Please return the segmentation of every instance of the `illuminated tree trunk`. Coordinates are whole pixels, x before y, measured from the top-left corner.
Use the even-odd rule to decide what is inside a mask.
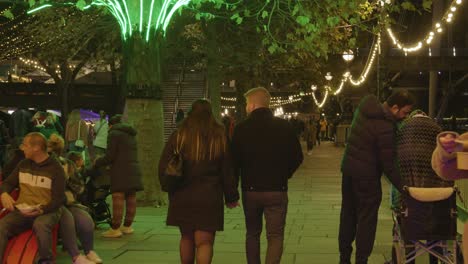
[[[164,145],[164,134],[163,109],[161,91],[161,80],[160,45],[163,38],[159,36],[147,42],[143,39],[139,33],[135,32],[132,37],[124,41],[124,86],[127,96],[124,114],[128,119],[129,123],[133,124],[137,131],[138,158],[143,177],[144,191],[138,195],[138,199],[147,202],[156,202],[157,205],[165,204],[167,199],[165,194],[161,192],[157,175],[159,159]]]

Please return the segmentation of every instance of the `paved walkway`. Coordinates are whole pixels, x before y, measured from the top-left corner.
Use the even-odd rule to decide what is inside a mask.
[[[306,155],[304,162],[290,181],[289,196],[289,207],[287,219],[285,242],[285,250],[281,261],[286,264],[316,264],[338,263],[339,258],[337,241],[341,198],[341,176],[339,170],[339,166],[343,151],[343,147],[336,147],[330,142],[323,142],[321,146],[315,148],[310,156]],[[100,230],[96,230],[95,246],[96,250],[106,263],[118,264],[122,263],[179,263],[178,244],[179,234],[177,229],[165,226],[165,220],[166,208],[139,207],[134,225],[135,234],[116,239],[104,239],[99,236]],[[246,263],[245,258],[244,242],[245,230],[243,213],[241,207],[231,210],[226,209],[225,220],[225,231],[217,234],[216,238],[213,263],[228,264],[235,264]],[[388,185],[384,183],[384,194],[383,201],[379,216],[379,222],[376,241],[370,263],[381,264],[390,258],[392,238],[391,233],[392,220],[388,205]],[[58,263],[70,263],[70,258],[62,251],[58,257]],[[265,253],[266,247],[265,235],[262,233],[262,252]]]

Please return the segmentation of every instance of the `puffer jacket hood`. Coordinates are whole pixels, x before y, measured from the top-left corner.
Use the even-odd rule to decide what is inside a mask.
[[[136,136],[137,132],[130,124],[126,123],[118,123],[120,124],[116,124],[111,127],[110,131],[115,130],[117,130],[128,134],[132,136]]]
[[[369,95],[362,99],[362,101],[360,107],[360,112],[365,116],[372,119],[375,118],[383,118],[387,115],[385,113],[382,105],[374,95]]]

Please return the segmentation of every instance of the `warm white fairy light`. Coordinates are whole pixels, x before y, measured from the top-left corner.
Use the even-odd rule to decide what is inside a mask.
[[[340,84],[338,89],[333,93],[333,95],[337,95],[341,92],[343,88],[345,83],[346,83],[347,79],[348,78],[346,78],[342,80]]]
[[[403,44],[396,38],[391,29],[390,26],[387,26],[387,32],[394,45],[403,51],[405,54],[415,52],[421,49],[424,43],[426,45],[430,45],[434,37],[434,32],[430,31],[423,40],[419,41],[416,45],[407,46]],[[451,3],[453,4],[449,8],[445,13],[441,21],[434,24],[433,30],[440,34],[444,32],[443,27],[443,22],[450,23],[453,21],[454,16],[454,12],[457,11],[457,7],[454,5],[461,5],[462,0],[457,0]]]
[[[351,75],[348,78],[352,85],[357,86],[358,86],[365,82],[370,71],[374,63],[377,52],[379,49],[381,39],[380,34],[378,34],[377,39],[374,43],[372,49],[372,51],[368,58],[367,62],[363,71],[360,76],[357,80],[354,80]]]
[[[46,70],[43,66],[42,68],[37,61],[30,60],[28,59],[24,59],[21,57],[19,57],[20,61],[24,64],[30,67],[40,70],[44,72],[46,72]]]
[[[221,100],[228,101],[235,101],[233,102],[237,101],[237,98],[235,97],[225,97],[221,96]]]
[[[328,94],[328,90],[326,90],[325,93],[324,98],[323,98],[321,103],[319,103],[315,95],[315,93],[312,93],[313,98],[316,104],[319,108],[322,108],[327,100]]]
[[[237,107],[233,106],[226,106],[222,105],[221,108],[226,109],[234,109]]]

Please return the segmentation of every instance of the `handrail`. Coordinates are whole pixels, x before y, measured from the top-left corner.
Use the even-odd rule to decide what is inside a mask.
[[[174,105],[172,122],[173,126],[176,122],[176,119],[177,113],[179,106],[179,97],[182,96],[182,82],[183,82],[185,78],[185,74],[186,60],[184,59],[181,70],[180,70],[178,78],[177,86],[176,97],[174,100]]]

